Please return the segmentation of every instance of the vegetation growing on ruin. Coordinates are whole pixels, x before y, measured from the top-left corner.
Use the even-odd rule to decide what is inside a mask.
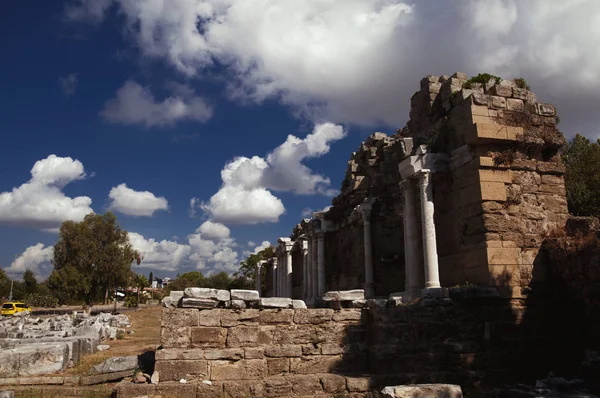
[[[467,89],[471,89],[475,83],[479,83],[485,86],[490,80],[495,79],[495,83],[498,84],[503,80],[499,77],[488,73],[481,73],[476,76],[472,77],[463,84],[463,88]]]
[[[569,210],[572,214],[580,216],[600,216],[600,139],[595,142],[593,142],[578,133],[562,150],[562,159],[566,168],[565,180]]]
[[[524,78],[520,77],[515,79],[514,80],[514,81],[517,87],[523,89],[529,90],[531,89]]]

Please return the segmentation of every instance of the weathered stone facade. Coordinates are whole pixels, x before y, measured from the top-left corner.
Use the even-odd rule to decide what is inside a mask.
[[[527,292],[534,262],[542,261],[538,253],[544,239],[551,230],[563,228],[568,216],[563,176],[564,170],[557,150],[566,142],[556,127],[556,110],[552,105],[537,102],[536,95],[511,80],[490,81],[486,84],[467,84],[467,75],[456,72],[452,77],[428,76],[421,81],[420,88],[411,99],[410,121],[391,138],[381,133],[372,134],[351,156],[339,196],[333,199],[332,206],[328,211],[314,214],[297,225],[290,237],[279,241],[280,254],[290,247],[291,259],[281,254],[277,262],[285,261],[285,279],[291,271],[292,286],[267,293],[302,299],[313,306],[326,291],[364,288],[368,297],[386,297],[393,292],[402,292],[405,298],[412,299],[420,295],[423,288],[446,287],[466,283],[497,288],[502,296],[518,298]]]

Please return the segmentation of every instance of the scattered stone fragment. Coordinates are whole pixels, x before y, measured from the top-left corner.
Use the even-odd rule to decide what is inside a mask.
[[[110,349],[110,345],[98,345],[97,348],[98,351],[105,351]]]
[[[155,370],[152,375],[150,379],[151,384],[153,384],[157,385],[159,382],[159,371]]]
[[[231,308],[234,309],[245,309],[246,307],[246,303],[244,300],[234,299],[232,300],[231,301]]]
[[[14,398],[14,392],[12,391],[0,391],[0,398]]]
[[[260,296],[259,292],[255,290],[248,290],[232,289],[231,292],[231,299],[234,300],[239,300],[254,301],[259,300]]]
[[[364,291],[363,289],[355,289],[357,290],[339,291],[332,291],[326,292],[323,296],[323,301],[349,301],[360,300],[365,298]]]
[[[259,300],[261,308],[291,308],[292,306],[292,301],[290,298],[270,297],[268,298],[262,298]]]
[[[181,306],[184,308],[192,308],[209,309],[217,307],[218,301],[211,299],[192,298],[188,298],[184,297],[181,301]]]
[[[93,367],[89,372],[93,374],[117,372],[129,370],[134,370],[138,365],[138,356],[125,356],[123,357],[117,357],[109,358],[100,364]]]
[[[139,384],[146,383],[146,379],[142,372],[137,372],[134,377],[132,381],[135,383]]]
[[[295,309],[306,309],[307,307],[307,306],[303,300],[292,300],[292,307]]]
[[[184,297],[189,298],[210,299],[218,301],[229,301],[231,298],[231,293],[227,290],[216,289],[208,288],[201,288],[194,287],[190,288],[186,288],[184,291]]]
[[[395,398],[413,398],[417,397],[438,398],[462,398],[462,391],[460,386],[448,384],[418,384],[414,385],[405,385],[389,387],[385,387],[381,392],[384,397]]]

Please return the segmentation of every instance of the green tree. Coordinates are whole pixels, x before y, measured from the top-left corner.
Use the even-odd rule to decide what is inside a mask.
[[[148,281],[150,285],[152,284],[153,280],[153,272],[150,272],[149,274]]]
[[[566,168],[565,180],[569,210],[572,214],[580,216],[600,216],[600,139],[593,143],[587,138],[578,133],[567,145],[562,152],[562,158]]]
[[[257,275],[256,273],[258,261],[267,260],[275,256],[275,250],[273,246],[270,246],[256,253],[251,255],[241,262],[238,272],[233,274],[235,280],[234,284],[243,286],[252,289],[256,286],[256,282]],[[264,267],[260,276],[261,280],[262,291],[266,291],[266,273]]]
[[[62,302],[69,301],[82,301],[88,305],[102,300],[106,301],[109,293],[117,287],[126,285],[131,274],[131,265],[133,261],[141,263],[141,256],[130,244],[127,232],[121,228],[115,216],[108,212],[103,215],[87,214],[82,222],[67,221],[62,224],[59,234],[59,239],[54,248],[53,265],[54,269],[48,280],[48,286],[57,293]]]
[[[134,279],[135,287],[136,285],[138,292],[137,294],[138,304],[139,302],[140,291],[149,286],[149,285],[148,281],[144,275],[137,274]]]
[[[188,287],[207,287],[204,277],[201,272],[196,271],[192,271],[180,275],[179,273],[176,278],[176,279],[170,282],[166,290],[170,292],[174,290],[183,290]]]
[[[38,287],[38,283],[36,278],[33,272],[29,269],[28,269],[23,273],[23,278],[25,294],[32,294],[37,292]]]
[[[207,287],[219,289],[230,289],[230,287],[232,280],[227,273],[223,271],[216,274],[210,276],[205,279],[205,283]]]

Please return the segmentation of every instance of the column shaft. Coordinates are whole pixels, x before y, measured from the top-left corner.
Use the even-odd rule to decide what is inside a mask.
[[[370,215],[363,214],[364,242],[364,250],[365,272],[365,293],[368,298],[374,296],[374,277],[372,257],[372,245],[371,236]]]
[[[315,301],[318,296],[318,275],[317,271],[318,265],[318,255],[319,249],[316,236],[314,236],[312,246],[313,252],[312,265],[311,270],[312,268],[312,284],[311,301]]]
[[[273,258],[272,271],[272,297],[277,297],[277,289],[278,285],[277,278],[277,260]]]
[[[409,295],[411,300],[419,296],[423,285],[421,276],[422,272],[419,265],[420,234],[418,230],[416,202],[416,192],[413,180],[405,180],[403,183],[404,207],[404,238],[406,285],[405,290]]]
[[[262,264],[260,261],[257,265],[256,270],[256,289],[259,293],[259,294],[262,298],[262,282],[262,271],[261,273],[262,268]]]
[[[434,207],[432,189],[429,172],[423,172],[420,176],[419,184],[420,190],[421,208],[423,243],[423,248],[425,268],[425,288],[440,288],[437,249],[434,219]]]
[[[325,273],[324,238],[324,234],[320,233],[318,237],[318,262],[317,275],[318,273],[317,296],[319,298],[323,296],[325,292]]]
[[[285,293],[284,297],[293,298],[293,283],[292,278],[293,272],[293,268],[291,247],[286,247],[285,258],[286,256],[285,287],[284,285]]]

